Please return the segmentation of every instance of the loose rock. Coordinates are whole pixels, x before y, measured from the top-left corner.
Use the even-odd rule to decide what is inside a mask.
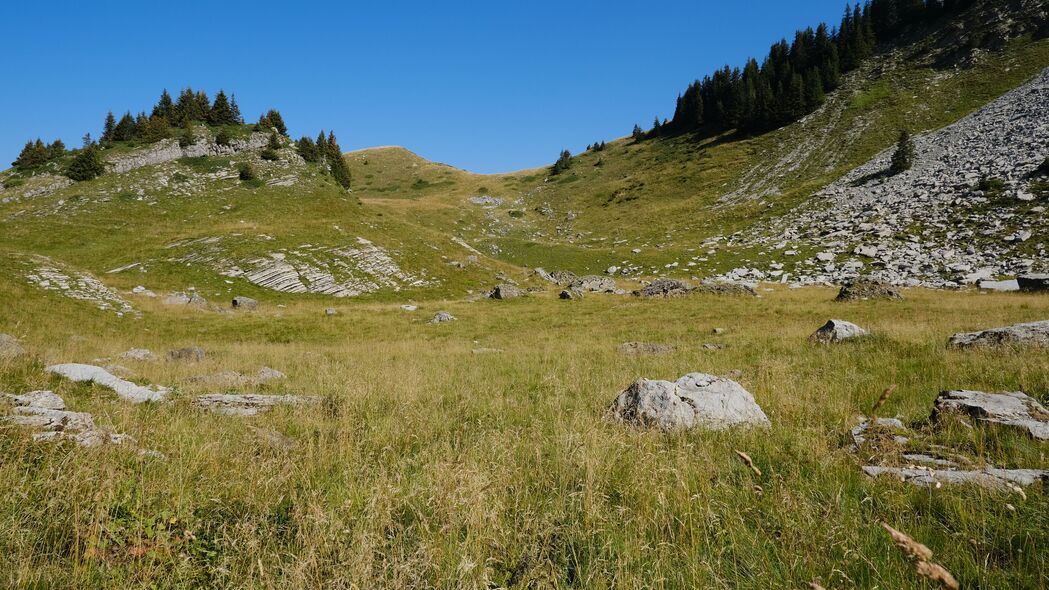
[[[981,470],[958,471],[954,470],[937,470],[926,468],[908,468],[873,466],[863,466],[862,470],[870,477],[890,475],[910,484],[923,487],[939,487],[943,484],[975,484],[989,489],[1008,490],[1013,485],[1028,486],[1040,481],[1049,481],[1049,471],[1036,469],[1002,469],[987,467]]]
[[[658,279],[650,284],[645,286],[641,289],[633,292],[633,296],[644,297],[671,297],[687,295],[693,291],[693,287],[684,281],[663,278],[665,279]]]
[[[522,296],[522,291],[516,286],[504,283],[498,285],[490,292],[489,297],[493,299],[504,300],[516,298]]]
[[[186,347],[168,351],[167,358],[169,361],[202,362],[206,356],[205,351],[199,347]]]
[[[677,349],[674,346],[654,343],[632,342],[628,342],[620,345],[617,350],[621,354],[629,356],[639,356],[669,354]]]
[[[154,361],[158,359],[149,349],[133,348],[121,354],[120,357],[125,360],[146,361]]]
[[[619,395],[607,412],[612,419],[639,427],[651,427],[663,430],[688,429],[699,427],[716,430],[734,427],[770,426],[769,420],[750,393],[735,381],[702,373],[692,373],[682,377],[675,382],[656,380],[640,379]]]
[[[849,301],[878,299],[891,300],[902,300],[903,296],[898,289],[887,283],[873,279],[864,277],[860,277],[849,282],[844,285],[839,292],[836,298],[837,301]]]
[[[451,314],[445,311],[440,311],[428,322],[431,324],[436,324],[454,321],[457,319]]]
[[[1017,277],[1018,288],[1021,292],[1030,292],[1049,293],[1049,274],[1030,274]]]
[[[206,410],[225,415],[242,416],[253,416],[266,411],[277,405],[301,405],[314,404],[320,401],[319,397],[287,395],[230,394],[210,394],[198,397],[194,403],[199,407]]]
[[[825,344],[836,343],[869,335],[867,331],[853,323],[841,320],[832,319],[830,320],[810,336],[810,340],[816,343]]]
[[[233,297],[232,306],[234,309],[247,310],[255,310],[258,304],[257,300],[242,296]]]

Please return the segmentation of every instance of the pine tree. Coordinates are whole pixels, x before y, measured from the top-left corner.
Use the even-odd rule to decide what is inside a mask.
[[[268,122],[270,128],[274,129],[283,136],[287,136],[287,128],[279,111],[272,109],[266,113],[265,117]]]
[[[632,133],[632,138],[636,141],[640,141],[644,136],[643,130],[641,129],[639,125],[635,124]]]
[[[209,107],[209,115],[208,120],[211,125],[229,125],[236,124],[236,119],[231,106],[223,90],[220,90],[215,97],[213,104]]]
[[[351,184],[351,176],[348,168],[342,156],[342,151],[335,138],[334,131],[329,133],[326,143],[327,161],[330,167],[332,175],[336,182],[345,189],[349,189]]]
[[[51,160],[57,159],[65,154],[66,148],[61,139],[57,139],[47,146],[48,159]]]
[[[904,129],[900,134],[895,151],[891,158],[890,173],[894,175],[909,170],[913,165],[915,154],[915,147],[912,139],[909,133]]]
[[[112,141],[128,141],[134,138],[135,134],[135,121],[128,110],[121,118],[114,128],[112,135]]]
[[[230,145],[231,141],[231,137],[225,129],[220,129],[215,137],[215,143],[220,146],[226,146]]]
[[[66,176],[75,181],[83,181],[90,180],[99,176],[105,172],[105,166],[99,150],[96,145],[92,144],[79,151],[70,163],[65,172]]]
[[[205,91],[201,90],[196,92],[194,97],[197,107],[198,112],[200,113],[200,121],[207,122],[209,118],[211,103]]]
[[[109,111],[106,117],[102,134],[100,140],[103,145],[106,145],[114,141],[114,134],[116,126],[116,120],[111,110]]]
[[[160,117],[166,120],[169,125],[174,125],[178,123],[176,113],[175,106],[170,95],[166,89],[164,89],[157,103],[152,109],[151,117]]]
[[[38,138],[35,142],[32,140],[27,141],[18,157],[11,165],[22,171],[27,171],[35,168],[47,162],[48,158],[48,152],[46,147],[42,141]]]
[[[279,159],[278,151],[282,146],[282,145],[275,130],[271,131],[271,132],[267,147],[260,152],[260,157],[265,160],[270,161],[275,161]]]
[[[244,123],[239,106],[237,103],[235,95],[231,95],[230,104],[230,108],[233,119],[233,123],[239,125]]]
[[[207,108],[202,108],[192,88],[187,87],[181,92],[178,100],[175,106],[177,124],[184,125],[189,122],[206,122],[206,118]]]
[[[317,146],[312,139],[307,136],[304,136],[296,142],[296,147],[299,154],[305,162],[317,162],[319,159],[319,155]]]
[[[171,137],[172,133],[168,120],[164,117],[157,115],[144,120],[139,129],[139,135],[145,142],[152,143]]]
[[[145,134],[148,130],[148,119],[144,112],[140,112],[135,119],[134,138],[139,139],[145,139]]]

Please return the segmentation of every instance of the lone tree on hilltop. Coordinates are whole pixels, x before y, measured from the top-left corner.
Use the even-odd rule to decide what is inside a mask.
[[[915,147],[912,138],[906,130],[902,130],[897,143],[896,150],[891,159],[890,172],[893,175],[901,173],[912,168],[915,155]]]

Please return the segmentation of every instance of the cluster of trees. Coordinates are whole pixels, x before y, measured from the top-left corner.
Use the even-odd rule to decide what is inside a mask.
[[[562,150],[558,159],[551,168],[550,175],[557,175],[569,169],[572,164],[571,153],[567,150]]]
[[[322,129],[315,141],[308,136],[304,136],[296,141],[297,152],[307,162],[319,163],[327,168],[338,184],[347,189],[350,187],[351,179],[350,172],[342,156],[342,151],[337,142],[333,131],[329,131],[327,136]]]
[[[587,151],[599,152],[604,150],[606,147],[605,141],[600,141],[587,146]]]
[[[666,134],[697,133],[715,135],[731,130],[747,133],[759,133],[791,123],[812,112],[824,102],[825,94],[838,87],[842,75],[856,68],[873,53],[878,43],[890,43],[908,26],[927,22],[968,7],[975,0],[869,0],[863,5],[847,6],[840,25],[832,30],[825,24],[797,32],[792,43],[783,40],[773,45],[761,64],[752,57],[742,69],[726,66],[713,74],[692,83],[678,99],[673,119],[662,123],[657,119],[651,131],[646,134],[636,125],[632,136],[637,140]]]
[[[205,124],[215,126],[236,125],[244,122],[235,98],[227,96],[221,89],[212,101],[204,91],[195,91],[187,86],[175,101],[165,88],[148,117],[144,110],[134,117],[129,110],[118,120],[111,111],[107,114],[100,139],[102,145],[135,140],[151,143],[172,136],[172,128],[180,127],[189,130],[193,124]]]
[[[59,139],[49,144],[45,144],[39,138],[34,141],[27,141],[16,160],[11,165],[22,172],[29,171],[37,168],[64,155],[66,151],[64,143]]]

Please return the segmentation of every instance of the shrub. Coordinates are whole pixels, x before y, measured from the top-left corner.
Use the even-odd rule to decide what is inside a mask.
[[[215,138],[216,144],[222,146],[228,146],[231,142],[231,138],[229,134],[225,129],[220,129]]]
[[[3,185],[5,189],[9,189],[18,187],[24,184],[24,179],[17,177],[10,177],[4,180]]]
[[[90,180],[99,176],[105,172],[105,165],[97,146],[91,145],[79,151],[70,163],[65,173],[67,177],[75,181],[83,181]]]
[[[279,155],[276,151],[271,148],[267,147],[260,151],[260,156],[263,160],[270,161],[275,161],[279,159]]]
[[[256,180],[257,176],[255,171],[251,164],[246,162],[238,164],[238,173],[240,180],[245,181],[249,181]]]
[[[977,184],[976,189],[983,192],[988,196],[997,196],[1003,193],[1005,189],[1005,184],[1002,179],[998,178],[983,176]]]
[[[572,163],[570,151],[566,150],[563,150],[558,159],[551,168],[551,175],[557,175],[569,169]]]
[[[185,148],[190,146],[196,143],[196,138],[191,128],[186,128],[183,133],[179,137],[178,143],[181,148]]]

